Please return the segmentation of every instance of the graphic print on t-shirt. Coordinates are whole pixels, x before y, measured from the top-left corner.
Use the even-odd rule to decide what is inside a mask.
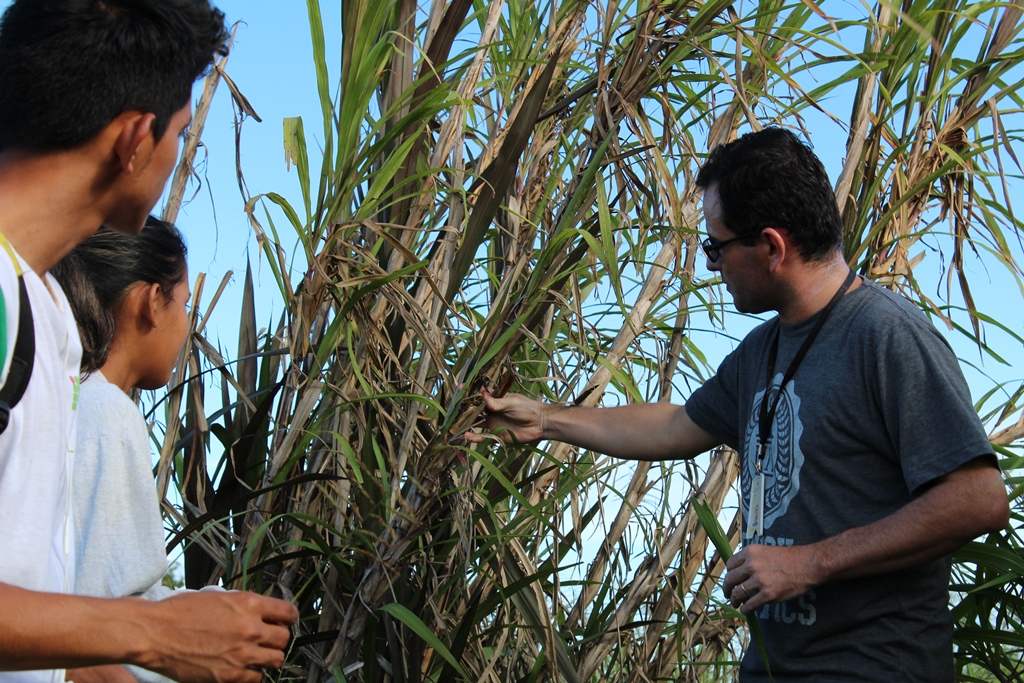
[[[778,404],[764,460],[761,465],[764,476],[764,530],[769,531],[774,521],[785,515],[791,500],[799,493],[801,471],[804,461],[804,455],[800,447],[800,440],[803,430],[799,417],[800,400],[795,391],[796,380],[791,380],[786,387]],[[742,497],[745,512],[749,507],[751,483],[756,475],[755,465],[757,458],[760,408],[765,393],[762,389],[755,395],[743,443],[745,450],[741,480]],[[782,378],[781,372],[774,379],[769,400],[773,401]]]

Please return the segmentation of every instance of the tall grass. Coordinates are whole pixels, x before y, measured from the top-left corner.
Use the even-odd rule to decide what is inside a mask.
[[[357,681],[731,681],[746,637],[742,621],[720,604],[715,588],[724,568],[690,502],[704,501],[735,546],[739,528],[730,494],[739,469],[736,454],[725,449],[693,462],[627,465],[553,442],[531,447],[469,446],[460,435],[481,417],[480,386],[580,404],[681,400],[712,371],[701,330],[722,325],[724,311],[717,281],[698,266],[699,198],[691,180],[709,148],[772,122],[800,129],[810,112],[826,111],[849,136],[838,185],[851,266],[904,294],[995,358],[984,331],[1014,326],[975,301],[970,264],[1005,270],[1020,289],[1020,221],[1013,215],[1006,178],[1018,176],[1020,3],[919,1],[868,8],[808,2],[575,2],[351,0],[342,4],[341,57],[327,55],[318,2],[307,8],[323,121],[285,120],[285,147],[299,182],[296,190],[247,196],[245,208],[280,292],[280,323],[260,330],[247,271],[237,354],[230,362],[204,337],[201,317],[163,402],[159,484],[180,492],[181,505],[165,505],[184,550],[187,585],[213,582],[286,595],[303,616],[282,679]],[[1020,480],[1011,479],[1016,518],[1012,528],[963,549],[956,568],[957,657],[962,669],[1008,680],[1021,672]],[[1015,444],[1024,432],[1018,404],[1024,387],[1005,386],[979,404],[1009,471],[1021,465]],[[313,125],[323,154],[312,154],[305,127]],[[949,283],[933,292],[922,285],[938,273]],[[194,311],[211,305],[199,282]]]

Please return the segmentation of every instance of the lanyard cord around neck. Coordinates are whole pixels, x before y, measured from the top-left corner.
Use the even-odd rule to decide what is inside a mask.
[[[792,378],[827,319],[845,293],[847,292],[856,276],[852,269],[844,282],[820,314],[814,326],[805,339],[790,364],[786,372],[769,409],[768,405],[778,352],[781,324],[777,328],[769,354],[765,392],[760,406],[759,425],[759,444],[755,467],[757,472],[761,473],[762,463],[765,456],[777,409],[785,387]]]

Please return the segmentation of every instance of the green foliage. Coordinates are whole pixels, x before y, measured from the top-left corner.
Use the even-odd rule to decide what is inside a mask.
[[[180,564],[176,562],[171,565],[161,581],[161,586],[174,590],[184,588],[184,583],[180,573]]]
[[[702,501],[697,500],[691,503],[704,529],[719,555],[724,561],[728,561],[734,552],[729,538],[718,522],[714,514],[708,505]],[[748,628],[752,639],[764,663],[765,669],[768,674],[769,680],[773,679],[768,658],[767,650],[757,617],[753,614],[749,614],[746,618]]]
[[[998,362],[983,330],[999,326],[999,311],[980,311],[971,288],[971,259],[1001,270],[1024,292],[1015,255],[1022,227],[1011,210],[1006,177],[1018,174],[1020,10],[1016,4],[927,0],[864,9],[799,2],[612,3],[355,0],[342,3],[341,60],[328,56],[318,2],[307,2],[322,118],[322,156],[310,155],[303,120],[287,119],[283,144],[298,178],[298,201],[281,191],[247,198],[244,206],[281,294],[279,323],[259,330],[247,272],[237,355],[229,364],[204,337],[199,317],[166,402],[159,486],[181,492],[172,547],[183,543],[188,586],[214,582],[287,595],[303,617],[282,679],[357,681],[733,681],[745,623],[714,599],[725,553],[740,535],[731,491],[739,470],[735,454],[725,450],[694,462],[629,466],[555,443],[509,449],[468,445],[462,435],[482,415],[478,388],[521,391],[558,402],[677,401],[712,372],[704,319],[719,328],[725,315],[716,278],[699,268],[699,199],[691,180],[708,148],[769,122],[798,128],[828,105],[849,136],[838,182],[850,264],[954,326]],[[1016,515],[1010,529],[967,546],[956,558],[957,661],[964,680],[1011,679],[1021,671],[1021,487],[1012,477]],[[1008,470],[1019,468],[1020,388],[1004,387],[987,397],[984,412]],[[732,520],[713,551],[692,500],[706,500],[706,513]],[[948,287],[928,296],[922,283],[945,279]]]

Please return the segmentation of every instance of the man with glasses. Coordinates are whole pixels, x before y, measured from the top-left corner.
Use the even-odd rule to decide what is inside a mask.
[[[709,237],[702,240],[701,247],[708,261],[714,263],[718,262],[722,251],[728,245],[741,240],[745,240],[748,242],[759,237],[760,231],[745,235],[740,235],[721,241],[716,241]]]
[[[560,441],[621,458],[641,460],[688,459],[723,444],[740,452],[744,547],[728,562],[723,591],[733,605],[760,618],[774,681],[909,681],[953,683],[952,620],[948,607],[950,552],[978,535],[1003,528],[1010,518],[1005,486],[953,352],[919,310],[904,299],[853,274],[842,255],[842,222],[824,167],[807,146],[787,130],[770,127],[713,150],[696,181],[703,191],[707,238],[701,243],[710,269],[719,273],[739,312],[779,314],[751,332],[683,406],[660,403],[594,409],[546,404],[513,394],[498,398],[484,391],[486,426],[507,442]],[[745,655],[739,676],[743,682],[769,680],[758,652]],[[467,434],[476,443],[486,437]]]

